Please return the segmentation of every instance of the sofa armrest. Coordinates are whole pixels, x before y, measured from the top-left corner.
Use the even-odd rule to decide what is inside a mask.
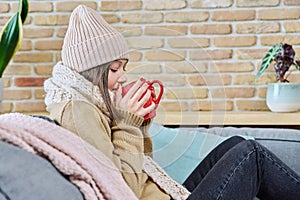
[[[266,147],[270,150],[283,161],[291,168],[299,174],[300,174],[300,130],[293,129],[275,128],[250,128],[244,127],[246,128],[224,127],[222,128],[218,127],[207,129],[207,133],[215,134],[220,136],[227,137],[235,135],[241,135],[250,136],[254,137],[256,141],[257,141]],[[204,131],[201,127],[198,131]]]
[[[154,160],[159,163],[170,176],[180,183],[182,183],[185,179],[210,151],[218,145],[218,144],[232,136],[237,135],[242,136],[247,139],[254,139],[256,140],[269,149],[282,160],[291,168],[300,174],[300,131],[291,129],[278,129],[256,128],[245,128],[225,127],[203,128],[199,127],[195,128],[168,128],[155,123],[150,128],[150,133],[153,137]]]

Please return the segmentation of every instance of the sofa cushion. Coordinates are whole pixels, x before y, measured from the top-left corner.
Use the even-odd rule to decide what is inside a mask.
[[[288,165],[288,166],[299,174],[300,174],[300,130],[283,128],[253,128],[245,127],[241,128],[229,127],[219,128],[221,127],[214,127],[216,128],[206,129],[200,128],[197,130],[202,132],[206,130],[209,133],[218,135],[224,137],[233,136],[231,135],[241,134],[246,136],[250,136],[254,137],[256,141],[257,141],[266,147],[274,153],[278,157]]]
[[[152,137],[153,141],[153,156],[155,161],[175,180],[180,183],[183,183],[184,181],[195,168],[212,149],[225,140],[230,137],[225,136],[221,136],[213,134],[209,134],[203,131],[199,131],[195,129],[177,128],[168,128],[154,122],[150,128],[150,133]]]
[[[0,141],[0,200],[5,199],[22,200],[26,199],[35,200],[45,199],[50,200],[63,200],[67,199],[78,200],[82,200],[83,196],[77,187],[70,182],[59,172],[56,169],[49,161],[41,157],[28,152],[6,142]]]

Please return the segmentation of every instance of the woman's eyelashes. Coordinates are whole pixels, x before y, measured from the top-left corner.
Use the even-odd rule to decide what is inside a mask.
[[[110,68],[110,70],[114,73],[118,71],[118,69],[116,69]]]
[[[121,65],[116,68],[110,68],[111,71],[115,73],[116,72],[120,69],[123,69],[123,71],[126,71],[126,65],[125,65],[122,67]]]

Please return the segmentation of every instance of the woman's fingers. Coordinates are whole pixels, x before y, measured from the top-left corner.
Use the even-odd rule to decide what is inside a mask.
[[[133,112],[137,111],[143,107],[149,99],[151,95],[151,91],[147,90],[147,89],[146,87],[146,91],[142,90],[143,93],[142,94],[140,95],[136,95],[136,96],[132,98],[132,110]],[[141,95],[143,95],[144,93],[144,95],[141,99]]]
[[[143,107],[139,109],[136,113],[137,115],[145,117],[144,116],[146,115],[153,111],[156,107],[155,103],[153,102],[152,101],[151,105],[145,108]]]
[[[148,102],[151,97],[151,91],[150,90],[146,90],[146,92],[145,92],[143,97],[142,95],[142,97],[139,101],[139,103],[143,106]]]
[[[126,100],[132,99],[132,98],[142,85],[143,85],[144,81],[140,79],[133,84],[133,85],[124,96],[124,99],[128,99]]]
[[[148,85],[149,84],[145,83],[139,88],[138,89],[133,95],[132,97],[131,95],[131,101],[134,102],[139,102],[141,98],[143,99],[148,92],[147,87],[148,89]]]
[[[140,79],[134,83],[126,93],[123,97],[122,94],[123,87],[117,88],[121,90],[119,94],[119,90],[118,89],[118,94],[116,98],[116,106],[121,109],[131,111],[130,106],[131,108],[133,103],[134,105],[134,103],[131,99],[134,94],[141,86],[141,85],[145,82]],[[130,82],[129,84],[131,84]],[[122,96],[119,96],[120,95]]]
[[[122,98],[121,92],[117,91],[116,96],[116,104],[119,108],[123,109],[140,116],[144,116],[153,111],[156,107],[154,102],[151,102],[151,103],[148,107],[144,108],[144,105],[148,102],[151,97],[151,92],[152,91],[148,90],[149,85],[143,80],[139,79],[138,82],[137,80]]]

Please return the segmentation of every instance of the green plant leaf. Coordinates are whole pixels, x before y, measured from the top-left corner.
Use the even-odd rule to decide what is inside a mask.
[[[282,44],[278,44],[274,45],[271,49],[270,48],[262,60],[262,62],[260,66],[260,68],[256,76],[256,79],[258,79],[261,75],[270,65],[276,57],[278,53],[282,47]]]
[[[299,62],[300,64],[300,61],[296,61],[292,64],[295,66],[297,70],[300,70],[300,67],[298,63],[296,62]]]
[[[29,5],[28,0],[20,0],[19,3],[19,12],[22,20],[22,24],[24,24],[27,18],[29,10]]]
[[[0,35],[0,76],[1,78],[4,71],[4,70],[9,63],[12,58],[15,54],[18,49],[19,49],[23,32],[22,31],[22,21],[18,11],[16,14],[11,17],[2,30],[1,34]]]

